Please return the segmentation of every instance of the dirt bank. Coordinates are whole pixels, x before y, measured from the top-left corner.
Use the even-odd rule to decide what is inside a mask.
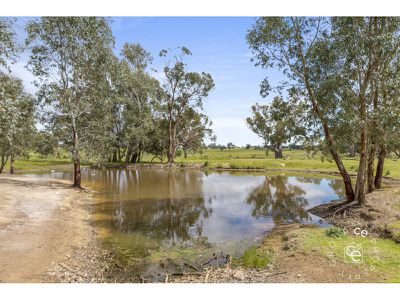
[[[295,224],[277,226],[265,237],[260,245],[256,248],[256,252],[259,257],[268,259],[270,263],[264,268],[243,268],[239,263],[227,265],[221,268],[209,268],[195,275],[169,276],[165,279],[169,282],[311,282],[399,282],[400,254],[400,181],[386,179],[384,188],[367,195],[365,207],[354,206],[347,210],[335,213],[337,206],[340,202],[333,202],[310,209],[310,212],[323,218],[329,223],[347,230],[344,236],[338,239],[327,235],[327,230],[320,227]],[[344,249],[353,242],[363,246],[365,260],[364,264],[357,264],[347,263],[344,256]],[[359,235],[360,230],[366,230],[368,236],[364,237]],[[371,252],[379,249],[378,253]],[[361,229],[355,232],[355,228]]]
[[[94,230],[90,224],[90,207],[92,200],[92,196],[90,192],[70,188],[69,183],[61,180],[53,180],[35,179],[19,176],[1,176],[0,181],[0,282],[45,282],[80,281],[92,281],[94,277],[84,278],[83,273],[74,276],[70,274],[72,262],[78,262],[77,258],[82,257],[85,262],[88,257],[97,257],[92,253],[98,253],[97,243]]]
[[[266,258],[270,261],[267,266],[262,268],[246,267],[241,266],[239,261],[217,268],[210,268],[196,274],[166,275],[166,282],[185,283],[291,283],[362,283],[399,282],[400,276],[398,272],[400,265],[398,258],[400,254],[400,246],[387,239],[377,239],[375,244],[369,244],[371,240],[349,235],[344,237],[340,240],[327,236],[326,229],[317,226],[296,224],[276,226],[273,231],[265,237],[261,244],[257,246],[256,251],[257,255],[262,258]],[[365,262],[361,264],[350,263],[344,259],[343,250],[353,242],[363,245]],[[368,256],[373,250],[375,246],[379,247],[379,260],[375,262]]]
[[[71,189],[68,181],[37,179],[19,176],[0,176],[0,282],[149,282],[134,270],[125,270],[110,250],[102,249],[98,243],[97,235],[91,223],[91,210],[93,198],[93,192]],[[400,229],[400,184],[396,181],[386,181],[384,189],[368,195],[366,207],[360,208],[354,207],[345,214],[331,215],[330,204],[317,207],[311,210],[333,224],[343,227],[359,226],[368,229],[369,233],[378,237],[378,244],[381,250],[379,262],[368,261],[363,267],[368,267],[369,272],[357,265],[347,264],[343,259],[343,248],[354,240],[363,242],[362,237],[346,236],[340,242],[328,236],[324,228],[295,224],[278,226],[256,247],[255,254],[258,258],[267,259],[269,263],[264,267],[245,267],[240,260],[231,260],[222,267],[211,267],[199,268],[188,265],[187,269],[179,272],[165,268],[160,281],[168,282],[392,282],[400,280],[399,269],[400,246],[387,238],[396,240]],[[332,242],[336,244],[336,248],[330,249]],[[332,257],[336,258],[332,266]]]
[[[336,226],[348,229],[361,228],[368,230],[369,233],[378,236],[391,239],[400,243],[400,182],[396,180],[390,180],[386,179],[384,187],[366,195],[366,201],[365,206],[361,207],[356,205],[343,209],[339,200],[315,207],[308,211],[316,215],[328,221],[327,222]]]

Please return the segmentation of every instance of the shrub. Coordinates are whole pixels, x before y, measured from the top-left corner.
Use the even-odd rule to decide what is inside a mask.
[[[327,228],[325,232],[328,237],[341,238],[345,236],[345,232],[344,229],[336,227],[329,227],[331,228]]]
[[[260,255],[255,247],[252,247],[245,252],[241,259],[241,264],[243,267],[252,268],[265,268],[268,264],[270,260],[269,256]]]

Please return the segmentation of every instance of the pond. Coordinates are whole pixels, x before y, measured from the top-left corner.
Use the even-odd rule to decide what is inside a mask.
[[[243,251],[247,245],[257,241],[277,224],[296,221],[306,223],[314,223],[327,226],[319,218],[308,213],[309,208],[341,198],[344,193],[341,179],[325,178],[313,175],[303,175],[267,174],[256,172],[208,172],[200,170],[111,169],[105,170],[84,169],[82,173],[83,183],[98,190],[94,212],[96,225],[104,237],[132,250],[139,256],[147,255],[150,250],[165,249],[176,247],[189,247],[200,242],[221,247],[225,251],[231,251],[233,255]],[[53,172],[50,177],[68,179],[72,178],[70,173]]]

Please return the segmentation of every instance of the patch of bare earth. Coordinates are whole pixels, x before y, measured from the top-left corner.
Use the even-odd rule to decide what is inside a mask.
[[[341,282],[338,279],[337,267],[334,272],[329,266],[329,262],[325,258],[321,265],[321,256],[317,254],[313,255],[298,252],[297,246],[301,241],[296,234],[296,230],[304,225],[296,224],[277,226],[272,230],[259,246],[268,250],[273,254],[271,263],[266,268],[258,269],[241,267],[228,264],[223,267],[207,269],[200,273],[195,275],[189,274],[181,276],[171,276],[167,278],[167,282],[180,283],[184,282],[199,283],[279,283],[288,282],[292,283],[301,282]],[[323,266],[326,260],[326,267]]]
[[[364,207],[353,205],[345,209],[341,209],[343,202],[337,201],[315,207],[308,211],[323,218],[329,223],[342,228],[354,228],[359,227],[364,229],[368,229],[369,233],[400,242],[400,226],[392,226],[400,221],[400,182],[395,180],[390,180],[386,179],[384,187],[366,195],[366,202]]]
[[[0,282],[52,282],[101,281],[102,275],[102,265],[101,260],[106,256],[102,254],[97,244],[96,234],[90,224],[90,207],[92,199],[91,193],[83,190],[72,189],[66,181],[57,180],[34,179],[26,177],[9,175],[0,177]]]
[[[308,226],[299,224],[276,226],[264,239],[260,246],[270,250],[273,255],[273,259],[266,269],[250,269],[239,267],[235,267],[230,264],[219,268],[211,268],[194,275],[189,274],[181,276],[167,276],[166,282],[249,282],[349,282],[348,278],[342,274],[357,273],[357,269],[344,263],[337,262],[334,268],[330,265],[330,261],[319,253],[318,249],[311,249],[311,251],[303,251],[302,244],[304,237],[301,229]],[[400,226],[393,226],[393,224],[400,224],[400,181],[385,179],[385,187],[366,195],[366,203],[364,207],[353,206],[339,213],[335,212],[340,202],[336,201],[310,209],[310,212],[323,218],[329,223],[344,228],[353,228],[358,227],[369,230],[369,234],[392,239],[400,243]],[[376,273],[362,280],[365,282],[381,282],[386,275]]]

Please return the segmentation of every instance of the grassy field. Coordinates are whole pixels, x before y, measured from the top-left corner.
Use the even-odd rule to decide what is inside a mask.
[[[303,150],[284,150],[284,159],[275,159],[271,151],[267,156],[264,150],[260,150],[236,148],[223,150],[215,149],[206,149],[199,153],[188,153],[188,157],[184,158],[183,153],[176,158],[176,163],[187,164],[198,164],[211,169],[218,168],[247,169],[264,169],[271,170],[275,169],[293,171],[303,170],[320,171],[337,172],[337,168],[334,162],[328,158],[322,160],[320,155],[316,155],[314,159],[307,159]],[[17,160],[15,166],[17,172],[37,172],[53,170],[61,171],[64,170],[70,170],[72,166],[70,157],[64,153],[61,158],[51,157],[45,158],[33,153],[29,159]],[[389,177],[400,178],[400,160],[388,158],[385,162],[384,175]],[[352,158],[344,157],[343,160],[348,171],[355,174],[358,167],[358,157]],[[152,156],[146,154],[142,159],[142,163],[150,163]],[[5,171],[9,168],[7,164]],[[91,163],[83,163],[88,165]]]
[[[35,153],[30,153],[29,158],[22,159],[16,160],[15,165],[15,169],[16,173],[26,173],[30,172],[34,173],[39,172],[47,172],[51,170],[61,171],[65,171],[72,170],[73,165],[70,157],[68,154],[64,154],[59,157],[43,157]],[[9,169],[9,160],[4,169],[4,173],[8,173]]]
[[[189,153],[187,158],[184,158],[183,155],[177,157],[176,161],[180,163],[192,163],[201,164],[211,168],[228,168],[239,169],[243,168],[250,169],[275,169],[328,171],[337,172],[336,164],[329,157],[322,160],[320,155],[316,155],[314,159],[307,159],[303,150],[284,150],[284,159],[275,159],[271,151],[267,157],[264,150],[245,149],[237,148],[232,150],[207,149],[200,153],[193,154]],[[400,160],[394,159],[387,159],[385,162],[384,175],[395,178],[400,178]],[[344,157],[343,161],[349,172],[356,173],[358,166],[358,157],[352,158]]]

